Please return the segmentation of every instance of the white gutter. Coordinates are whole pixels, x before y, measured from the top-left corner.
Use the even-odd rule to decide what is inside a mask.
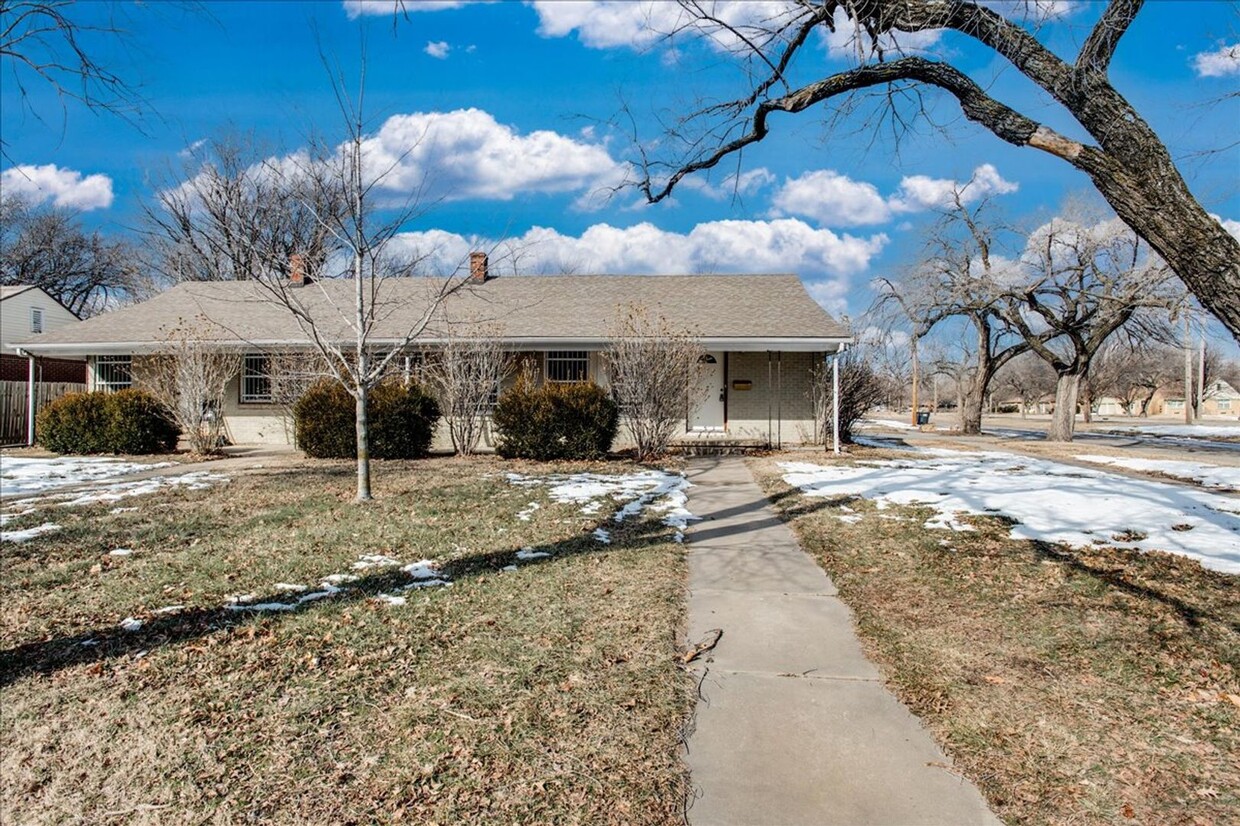
[[[853,341],[852,337],[704,337],[698,340],[705,349],[738,352],[837,352]],[[35,345],[42,355],[88,356],[156,353],[166,350],[166,342],[157,341],[41,343]],[[533,338],[509,337],[500,340],[514,350],[551,350],[572,349],[596,351],[607,349],[610,339],[600,337],[582,338],[566,338],[544,337]],[[314,349],[306,340],[264,340],[244,341],[219,341],[220,349],[258,351],[297,349]],[[412,348],[430,348],[448,343],[446,338],[419,338],[410,343]],[[395,339],[375,339],[369,343],[376,348],[393,346],[401,342]],[[17,348],[19,352],[32,346],[27,344]]]

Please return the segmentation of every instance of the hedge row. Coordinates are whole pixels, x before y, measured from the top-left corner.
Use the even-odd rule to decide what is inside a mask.
[[[166,409],[151,394],[135,389],[127,389],[112,393],[100,392],[67,394],[52,401],[39,414],[36,421],[39,443],[51,451],[63,454],[93,454],[110,453],[135,455],[171,452],[175,450],[180,431]]]

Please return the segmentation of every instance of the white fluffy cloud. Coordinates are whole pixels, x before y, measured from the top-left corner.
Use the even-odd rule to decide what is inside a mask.
[[[442,60],[447,58],[450,52],[451,48],[450,44],[445,41],[429,41],[423,50],[428,55],[434,58]]]
[[[477,0],[342,0],[342,5],[347,15],[351,20],[363,15],[391,15],[406,12],[438,11],[458,8]]]
[[[474,108],[444,112],[402,114],[390,117],[364,142],[367,164],[374,174],[386,173],[379,187],[391,194],[424,191],[428,197],[455,200],[471,198],[509,200],[520,193],[590,193],[616,185],[624,179],[627,167],[613,159],[603,146],[542,129],[521,135],[515,128],[496,121],[489,113]]]
[[[1222,77],[1240,74],[1240,42],[1229,45],[1221,45],[1217,50],[1199,53],[1193,57],[1193,66],[1199,77]]]
[[[1234,220],[1226,219],[1219,215],[1211,213],[1211,217],[1218,221],[1224,229],[1226,231],[1238,240],[1240,240],[1240,221]]]
[[[896,193],[884,198],[873,184],[854,180],[834,170],[815,170],[787,180],[772,199],[774,215],[790,214],[808,217],[825,226],[859,226],[885,223],[897,215],[946,206],[954,190],[960,190],[965,203],[973,202],[986,195],[1016,192],[1017,184],[1004,179],[993,165],[985,164],[976,168],[969,180],[963,182],[920,175],[904,176]]]
[[[575,32],[582,43],[592,48],[647,48],[670,34],[679,32],[692,22],[679,4],[665,0],[534,0],[531,4],[539,18],[538,33],[545,37],[565,37]],[[741,31],[779,23],[804,13],[804,9],[792,0],[715,0],[705,6],[722,22]],[[710,24],[694,24],[693,29],[720,48],[731,48],[739,42],[733,34]]]
[[[646,222],[622,229],[605,223],[592,225],[579,236],[565,235],[554,229],[536,226],[522,235],[499,243],[437,230],[404,233],[396,238],[397,247],[426,257],[428,271],[451,271],[465,261],[470,250],[496,248],[492,266],[501,273],[515,269],[523,273],[551,273],[564,271],[586,273],[672,274],[706,272],[796,272],[810,279],[811,294],[830,310],[838,312],[845,307],[850,277],[865,272],[889,240],[883,233],[865,238],[814,228],[794,218],[765,221],[724,220],[699,224],[686,233],[669,232]]]
[[[80,172],[51,164],[41,165],[21,165],[4,170],[0,175],[0,188],[5,194],[22,197],[34,203],[41,203],[51,200],[55,206],[83,210],[91,210],[110,207],[114,198],[111,178],[102,174],[84,175]]]
[[[679,184],[680,189],[699,192],[711,200],[722,201],[737,196],[744,196],[752,194],[774,182],[776,177],[765,167],[759,167],[754,169],[728,175],[719,184],[712,184],[706,177],[699,175],[692,175],[685,178]]]

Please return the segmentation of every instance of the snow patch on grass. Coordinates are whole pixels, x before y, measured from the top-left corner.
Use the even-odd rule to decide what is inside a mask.
[[[599,514],[608,502],[619,505],[612,519],[618,524],[640,515],[647,510],[663,516],[662,523],[681,534],[690,521],[697,519],[687,508],[687,490],[691,485],[682,474],[656,470],[650,470],[624,474],[581,473],[566,476],[530,477],[510,472],[506,476],[509,483],[525,487],[546,486],[553,502],[579,506],[581,515],[592,516]]]
[[[133,555],[133,549],[127,548],[117,548],[112,550],[108,554],[109,556],[122,557]]]
[[[130,462],[111,458],[91,457],[70,457],[38,458],[6,456],[0,469],[0,495],[11,496],[32,494],[63,487],[93,483],[106,479],[172,466],[172,462],[152,463]]]
[[[132,617],[128,617],[119,622],[119,627],[126,632],[135,632],[140,630],[144,625],[143,621]]]
[[[518,561],[530,561],[545,558],[549,558],[552,554],[542,551],[538,551],[531,547],[528,547],[518,550],[515,556]]]
[[[22,530],[6,531],[0,531],[0,542],[7,542],[20,543],[28,541],[42,535],[55,532],[60,530],[61,526],[57,524],[48,522],[37,526]]]
[[[1240,467],[1233,467],[1187,461],[1163,460],[1095,455],[1076,455],[1075,459],[1096,464],[1110,465],[1145,472],[1153,472],[1196,482],[1206,487],[1226,489],[1240,489]]]
[[[1131,426],[1115,426],[1106,428],[1107,432],[1124,433],[1137,433],[1155,436],[1174,436],[1204,439],[1219,438],[1240,438],[1240,426],[1216,425],[1170,425],[1151,424]]]
[[[1083,547],[1103,543],[1179,554],[1198,560],[1204,567],[1227,573],[1240,573],[1240,501],[1210,492],[1065,465],[1047,460],[997,452],[924,450],[907,459],[862,461],[852,465],[823,466],[799,462],[780,463],[784,481],[811,497],[857,495],[872,499],[880,510],[890,504],[932,506],[940,515],[930,521],[949,528],[958,513],[981,515],[1002,514],[1017,521],[1010,529],[1011,537]]]
[[[610,532],[605,529],[600,527],[595,529],[592,535],[599,542],[603,544],[611,544],[611,537]]]

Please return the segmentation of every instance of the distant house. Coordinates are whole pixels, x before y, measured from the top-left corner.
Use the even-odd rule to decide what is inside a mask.
[[[80,323],[80,319],[42,288],[31,285],[0,285],[0,381],[28,382],[30,372],[30,360],[16,351],[15,343],[35,335],[57,331]],[[86,379],[86,360],[80,357],[64,358],[41,357],[35,360],[35,382],[64,383],[84,383]]]
[[[848,328],[828,315],[809,295],[796,275],[679,275],[673,276],[573,275],[488,277],[485,259],[476,257],[472,286],[448,300],[453,319],[488,318],[500,325],[503,345],[536,368],[544,381],[609,383],[602,354],[608,346],[608,332],[630,305],[644,306],[677,327],[693,330],[706,350],[703,401],[686,411],[682,439],[778,445],[812,440],[816,428],[808,391],[813,367],[852,341]],[[113,390],[142,382],[142,360],[167,348],[168,332],[187,319],[204,317],[219,323],[209,338],[221,347],[244,353],[243,369],[229,387],[223,413],[232,443],[288,443],[285,412],[273,396],[272,365],[283,355],[307,350],[306,338],[289,312],[271,301],[257,284],[242,281],[181,284],[144,302],[25,340],[21,347],[42,356],[88,358],[90,384],[94,389]],[[380,350],[399,342],[410,323],[428,309],[428,278],[407,278],[382,281],[382,302],[396,310],[380,319],[371,343]],[[352,306],[352,281],[325,279],[300,288],[299,297],[326,335],[345,343],[350,338],[336,308]],[[442,326],[432,325],[398,363],[417,362],[443,344]]]
[[[1240,417],[1240,393],[1228,381],[1217,379],[1207,385],[1203,397],[1202,409],[1197,414],[1202,416]],[[1184,397],[1182,389],[1179,394],[1170,396],[1165,400],[1165,412],[1171,414],[1184,414]]]

